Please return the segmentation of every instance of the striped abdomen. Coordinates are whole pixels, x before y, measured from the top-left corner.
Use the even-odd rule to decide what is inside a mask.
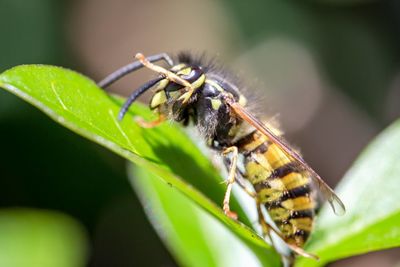
[[[260,202],[264,204],[270,216],[282,233],[288,243],[301,247],[304,245],[312,229],[316,206],[316,201],[314,195],[310,177],[290,158],[275,144],[269,142],[268,138],[256,131],[242,139],[236,144],[240,152],[245,156],[244,161],[245,173],[243,174],[253,185]]]

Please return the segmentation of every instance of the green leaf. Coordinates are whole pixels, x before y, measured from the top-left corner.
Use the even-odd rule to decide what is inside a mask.
[[[148,119],[153,117],[148,108],[140,105],[133,106],[129,115],[120,123],[116,118],[121,105],[120,100],[109,96],[92,81],[75,72],[57,67],[38,65],[27,65],[13,68],[0,75],[0,86],[20,97],[38,108],[60,124],[85,137],[104,146],[138,165],[147,169],[184,194],[223,223],[230,230],[239,237],[252,243],[264,249],[271,249],[265,241],[246,225],[238,221],[233,220],[224,215],[218,203],[222,203],[225,186],[220,183],[220,178],[210,162],[187,137],[179,127],[166,123],[153,129],[143,129],[134,122],[131,115],[139,115]],[[241,221],[250,224],[245,214],[233,198],[232,209],[238,213]]]
[[[56,266],[61,267],[82,267],[86,265],[87,257],[87,239],[86,234],[81,225],[66,215],[54,212],[23,209],[4,209],[0,211],[0,266],[19,267],[33,266],[50,267]]]
[[[229,231],[217,220],[196,205],[187,197],[171,187],[160,179],[154,175],[142,168],[134,168],[129,168],[130,179],[154,227],[181,266],[210,266],[240,266],[257,267],[280,266],[279,259],[276,254],[264,249],[249,242],[246,245],[239,239]]]
[[[380,135],[368,146],[345,176],[336,191],[345,204],[348,212],[342,217],[333,216],[331,210],[323,209],[317,222],[317,228],[305,250],[320,255],[321,260],[318,262],[300,258],[297,266],[319,266],[334,260],[368,252],[400,246],[400,203],[398,193],[400,181],[400,121],[397,121]]]

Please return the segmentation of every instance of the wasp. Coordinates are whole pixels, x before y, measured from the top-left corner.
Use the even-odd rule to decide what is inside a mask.
[[[227,76],[212,64],[207,64],[187,53],[180,53],[174,61],[168,54],[164,53],[146,57],[138,52],[135,61],[117,70],[97,84],[104,88],[126,75],[140,68],[145,67],[157,73],[156,77],[148,81],[129,96],[119,112],[118,119],[122,120],[131,105],[138,97],[151,88],[156,88],[148,106],[160,116],[153,122],[138,121],[144,127],[153,127],[168,119],[178,122],[185,126],[194,123],[210,148],[220,153],[228,171],[227,186],[222,205],[223,213],[236,220],[236,214],[230,210],[229,203],[232,187],[235,182],[255,200],[258,213],[258,220],[265,238],[269,237],[272,243],[271,233],[278,235],[286,244],[294,254],[318,258],[302,249],[312,230],[317,210],[317,192],[326,199],[337,214],[343,214],[346,208],[333,191],[321,178],[284,139],[280,131],[268,123],[264,123],[248,110],[247,99]],[[264,214],[266,210],[275,225],[270,225],[266,220]],[[169,67],[167,69],[154,64],[158,61],[164,61]]]

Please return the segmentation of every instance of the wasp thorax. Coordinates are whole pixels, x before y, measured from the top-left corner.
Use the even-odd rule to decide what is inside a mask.
[[[214,80],[207,80],[200,91],[195,105],[197,125],[201,133],[205,136],[207,140],[215,141],[222,145],[230,143],[231,137],[229,135],[230,129],[238,123],[230,114],[230,109],[224,99],[228,93]]]
[[[219,94],[220,96],[221,91],[216,88],[218,87],[212,86],[213,85],[207,83],[204,87],[202,91],[202,95],[205,97],[213,98],[218,96]]]

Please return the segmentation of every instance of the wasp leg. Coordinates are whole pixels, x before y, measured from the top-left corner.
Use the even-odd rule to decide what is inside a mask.
[[[187,103],[195,91],[195,87],[194,89],[191,85],[191,87],[187,87],[186,86],[187,90],[183,95],[178,98],[178,100],[182,100],[182,104],[183,104]]]
[[[257,195],[256,192],[255,192],[245,185],[242,179],[236,179],[237,184],[242,187],[246,193],[256,201],[257,205],[258,219],[259,223],[261,226],[262,230],[262,234],[264,238],[268,236],[269,239],[274,250],[279,254],[280,254],[276,248],[276,246],[273,239],[271,235],[271,228],[272,228],[266,221],[262,212],[260,203]],[[294,258],[288,255],[281,255],[285,262],[286,262],[290,265],[285,265],[283,266],[288,266],[290,267],[293,262]]]
[[[166,120],[166,118],[163,114],[159,114],[157,119],[152,121],[147,121],[145,120],[141,117],[135,117],[135,121],[143,128],[152,128],[156,127],[162,123]]]
[[[309,253],[305,251],[301,248],[295,245],[291,244],[288,243],[286,238],[278,231],[274,229],[271,225],[267,223],[261,209],[261,204],[257,199],[257,210],[259,218],[259,222],[261,225],[263,233],[264,236],[268,236],[271,241],[272,245],[276,251],[277,251],[276,247],[271,236],[271,232],[273,232],[280,238],[281,238],[290,249],[292,251],[297,254],[308,258],[319,259],[316,255]],[[283,255],[282,256],[288,259],[290,259],[291,258]]]
[[[264,239],[267,235],[271,243],[272,248],[280,255],[284,264],[284,266],[289,266],[289,267],[293,266],[294,261],[294,257],[293,257],[289,255],[284,255],[278,251],[277,247],[271,235],[271,232],[275,232],[278,236],[284,240],[280,233],[277,232],[272,226],[267,223],[261,209],[261,203],[257,197],[256,199],[257,205],[258,219],[262,229],[262,232]]]
[[[257,196],[256,192],[253,189],[246,185],[244,181],[243,182],[243,177],[241,177],[240,173],[237,173],[235,179],[235,183],[236,181],[238,185],[252,198],[256,200]]]
[[[229,169],[229,173],[227,181],[226,179],[227,187],[223,202],[223,207],[224,213],[228,216],[233,219],[237,219],[237,214],[231,211],[229,206],[231,191],[232,191],[232,187],[236,179],[237,157],[238,159],[238,149],[236,146],[232,146],[227,148],[223,151],[223,155],[228,155],[226,154],[232,153],[232,158],[231,163]]]
[[[262,233],[265,238],[267,235],[270,240],[273,248],[277,251],[277,250],[271,235],[271,231],[276,232],[273,228],[273,227],[269,225],[266,221],[264,216],[262,212],[261,203],[258,197],[256,198],[256,202],[258,217],[259,224],[260,224],[262,229]],[[278,234],[280,236],[281,236],[279,232]]]
[[[302,256],[315,259],[319,259],[316,255],[308,253],[301,248],[291,244],[287,243],[287,242],[280,232],[276,231],[271,225],[267,223],[263,214],[261,206],[262,204],[254,191],[244,184],[243,180],[242,180],[238,174],[235,180],[240,187],[251,197],[256,201],[258,217],[259,224],[261,225],[263,237],[268,237],[271,242],[272,247],[280,254],[276,248],[276,246],[271,235],[271,232],[274,232],[278,237],[282,239],[289,248],[295,253]],[[281,255],[286,261],[289,265],[293,263],[294,259],[291,255]]]

